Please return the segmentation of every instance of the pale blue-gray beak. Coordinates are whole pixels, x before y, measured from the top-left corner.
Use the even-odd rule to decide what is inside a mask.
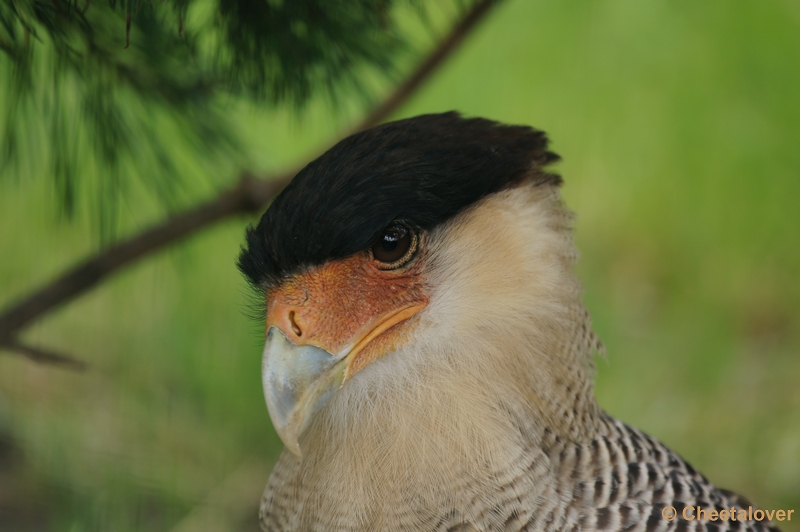
[[[342,385],[346,367],[345,352],[339,355],[334,355],[318,347],[307,345],[297,345],[291,342],[279,328],[272,326],[268,329],[262,360],[262,376],[265,399],[272,422],[279,436],[287,448],[296,455],[300,457],[299,437],[307,427],[313,417]]]

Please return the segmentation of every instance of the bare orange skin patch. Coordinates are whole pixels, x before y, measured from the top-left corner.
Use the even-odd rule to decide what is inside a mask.
[[[421,272],[421,260],[414,260],[409,266],[395,270],[380,270],[368,253],[360,253],[341,260],[327,263],[287,279],[279,286],[268,291],[266,330],[271,326],[279,327],[290,341],[298,345],[313,345],[336,355],[345,350],[350,351],[345,381],[378,358],[403,344],[412,325],[414,315],[428,304]]]

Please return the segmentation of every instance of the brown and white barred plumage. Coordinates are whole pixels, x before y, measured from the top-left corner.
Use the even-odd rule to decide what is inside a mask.
[[[655,439],[602,413],[597,437],[584,445],[565,442],[551,433],[546,434],[541,449],[533,449],[516,460],[530,476],[524,479],[497,470],[497,476],[503,480],[493,505],[480,509],[477,522],[467,522],[456,512],[431,520],[424,528],[415,523],[416,529],[448,532],[490,530],[509,532],[536,531],[627,531],[634,532],[753,531],[779,531],[768,521],[715,521],[685,520],[680,516],[686,506],[701,507],[706,510],[746,510],[753,505],[739,495],[716,487],[681,458]],[[299,530],[290,511],[283,512],[279,500],[268,490],[262,503],[263,530]],[[533,481],[550,485],[549,503],[537,504],[542,495],[521,494],[516,486]],[[284,468],[295,460],[295,456],[284,456],[272,482],[291,481]],[[661,512],[667,506],[675,507],[678,518],[667,522]],[[397,525],[390,530],[405,530],[402,512],[392,517]]]
[[[663,507],[701,506],[706,509],[748,508],[747,501],[716,487],[675,454],[654,439],[610,417],[599,408],[593,396],[593,353],[600,349],[580,300],[580,286],[571,271],[577,255],[571,242],[570,215],[562,207],[556,187],[521,187],[493,194],[429,236],[426,260],[430,263],[431,306],[425,312],[409,345],[375,362],[340,389],[304,435],[302,460],[285,450],[271,475],[260,509],[263,531],[433,530],[438,531],[611,531],[776,530],[767,522],[663,520]]]

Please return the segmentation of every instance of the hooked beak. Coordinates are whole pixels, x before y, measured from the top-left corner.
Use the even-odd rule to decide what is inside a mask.
[[[345,353],[337,356],[313,345],[297,345],[292,343],[278,327],[271,326],[268,331],[262,361],[262,376],[265,397],[269,413],[276,431],[288,449],[297,456],[301,455],[298,440],[315,413],[321,409],[344,381],[346,365]]]
[[[324,349],[310,344],[294,344],[279,327],[273,325],[269,327],[262,359],[262,380],[267,407],[274,426],[281,439],[289,450],[301,457],[298,439],[317,412],[329,401],[333,394],[364,365],[359,356],[371,342],[389,329],[417,314],[425,305],[421,304],[405,308],[386,316],[356,343],[348,345],[335,355]]]
[[[262,361],[262,375],[265,398],[274,427],[288,449],[300,457],[299,438],[337,390],[372,362],[404,345],[413,326],[404,323],[427,306],[428,298],[422,290],[422,279],[411,272],[394,273],[377,270],[362,253],[351,257],[329,263],[287,279],[267,294],[266,339]]]

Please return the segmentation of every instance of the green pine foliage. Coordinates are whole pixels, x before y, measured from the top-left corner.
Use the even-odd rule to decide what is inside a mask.
[[[10,0],[0,3],[0,151],[0,186],[39,177],[51,180],[63,213],[72,216],[79,207],[99,215],[101,235],[113,234],[119,200],[137,184],[169,208],[177,208],[186,192],[220,185],[209,174],[224,180],[227,160],[246,160],[241,139],[227,119],[230,108],[243,100],[264,108],[287,106],[298,112],[317,94],[338,102],[346,94],[370,98],[377,80],[396,79],[398,62],[413,55],[398,21],[405,12],[417,16],[424,10],[413,2],[392,0],[360,0],[344,2],[317,0]],[[182,161],[173,154],[189,150],[194,156]]]

